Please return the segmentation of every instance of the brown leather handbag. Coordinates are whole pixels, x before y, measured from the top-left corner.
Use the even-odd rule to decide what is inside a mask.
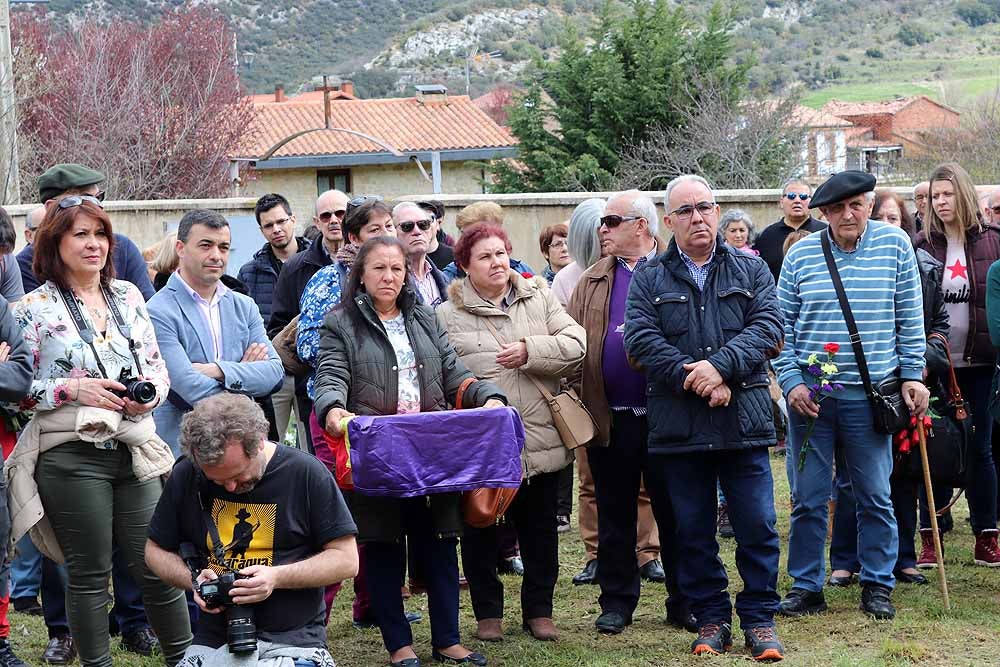
[[[299,318],[297,314],[274,338],[272,343],[281,361],[286,373],[295,377],[306,377],[313,371],[312,367],[302,362],[297,353],[296,342]]]
[[[518,489],[514,488],[479,488],[463,493],[462,501],[463,519],[469,525],[476,528],[485,528],[496,524],[501,520],[516,496]],[[456,396],[455,409],[463,408],[462,401],[467,388],[477,381],[475,378],[467,378],[460,386]]]

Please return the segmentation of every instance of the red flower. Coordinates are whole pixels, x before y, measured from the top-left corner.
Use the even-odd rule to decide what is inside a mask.
[[[521,274],[523,278],[529,279],[533,277],[533,274],[529,272],[522,272]]]
[[[823,349],[830,354],[836,354],[840,348],[839,344],[830,342],[826,344]]]

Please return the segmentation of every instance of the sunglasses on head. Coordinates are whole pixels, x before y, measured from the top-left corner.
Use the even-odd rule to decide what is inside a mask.
[[[80,206],[85,202],[88,202],[97,206],[103,209],[102,201],[95,196],[85,195],[75,195],[66,197],[58,201],[58,207],[61,209],[67,209]]]
[[[383,197],[379,195],[359,195],[349,200],[347,204],[346,213],[350,215],[351,211],[363,205],[369,201],[383,201]]]
[[[600,219],[601,224],[605,226],[609,229],[614,229],[624,222],[638,220],[643,216],[632,216],[606,215]]]
[[[422,231],[428,231],[431,225],[431,221],[426,219],[422,219],[424,220],[403,222],[399,224],[399,228],[404,234],[408,234],[412,232],[415,226],[418,227]]]
[[[786,193],[785,196],[788,200],[793,201],[797,198],[802,201],[806,201],[806,200],[810,199],[811,195],[806,193]]]
[[[346,213],[346,209],[338,209],[340,210],[328,211],[324,211],[318,215],[319,220],[325,223],[330,222],[334,216],[338,219],[342,221]]]

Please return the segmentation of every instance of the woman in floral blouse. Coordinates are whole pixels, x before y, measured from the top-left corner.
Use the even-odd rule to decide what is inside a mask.
[[[140,483],[133,471],[131,448],[124,443],[125,431],[148,429],[153,440],[151,410],[168,395],[169,380],[141,294],[131,283],[114,280],[114,268],[110,258],[114,243],[110,221],[99,200],[89,196],[71,196],[52,203],[35,236],[34,271],[43,284],[16,304],[13,313],[33,354],[34,377],[28,397],[19,406],[25,416],[38,417],[88,408],[93,416],[114,424],[117,412],[129,426],[119,427],[112,438],[99,444],[66,437],[57,447],[44,444],[58,435],[46,431],[48,421],[39,421],[42,443],[35,473],[38,493],[66,562],[69,577],[68,616],[83,666],[111,666],[106,604],[114,535],[142,589],[145,608],[169,664],[179,659],[190,642],[191,632],[184,596],[152,575],[144,564],[146,530],[162,488],[158,477]],[[145,403],[126,396],[124,380],[143,377],[155,387],[155,397]],[[123,321],[118,325],[115,310]]]

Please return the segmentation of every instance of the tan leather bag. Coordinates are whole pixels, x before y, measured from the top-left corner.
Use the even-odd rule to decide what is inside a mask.
[[[308,375],[314,370],[298,357],[296,344],[299,316],[295,316],[273,339],[272,343],[281,361],[286,373],[295,377],[303,377]]]
[[[541,393],[547,402],[552,416],[553,424],[557,430],[564,445],[567,449],[574,450],[579,447],[588,445],[597,435],[597,429],[594,419],[582,401],[573,389],[567,388],[554,395],[539,381],[527,372],[523,374],[532,382]],[[504,344],[497,331],[489,320],[484,318],[485,323],[493,335],[500,344]]]
[[[478,528],[485,528],[496,524],[501,520],[516,496],[518,489],[514,488],[480,488],[463,493],[462,500],[463,519],[468,525]],[[462,401],[465,393],[469,386],[477,381],[475,378],[467,378],[461,384],[456,396],[455,409],[463,409]]]

